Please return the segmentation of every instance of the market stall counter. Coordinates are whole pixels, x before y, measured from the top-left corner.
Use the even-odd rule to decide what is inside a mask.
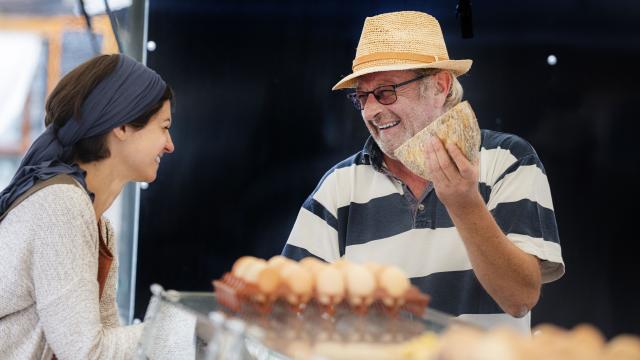
[[[145,326],[138,354],[140,359],[243,359],[405,359],[426,358],[431,350],[435,351],[438,334],[455,324],[466,326],[463,322],[436,310],[428,308],[420,317],[404,309],[391,315],[380,306],[372,306],[365,314],[356,314],[346,305],[337,306],[333,315],[329,315],[320,307],[310,304],[301,311],[293,311],[287,303],[276,302],[267,314],[250,307],[244,307],[237,312],[219,304],[213,292],[190,292],[166,291],[159,285],[153,285],[151,289],[153,294],[145,319]]]

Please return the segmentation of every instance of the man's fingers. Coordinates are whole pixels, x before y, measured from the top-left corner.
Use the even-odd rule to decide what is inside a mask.
[[[466,157],[459,148],[458,146],[453,143],[447,143],[446,147],[458,170],[460,175],[464,178],[468,179],[474,174],[473,169],[473,165]]]
[[[439,138],[432,136],[431,139],[431,144],[435,153],[437,160],[442,171],[448,180],[453,182],[458,180],[461,176],[457,167],[447,150],[443,145]]]

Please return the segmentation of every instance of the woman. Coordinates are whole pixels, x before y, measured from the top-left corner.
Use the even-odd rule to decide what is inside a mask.
[[[103,215],[128,181],[154,181],[162,155],[175,150],[170,135],[172,90],[156,73],[125,55],[104,55],[92,59],[74,69],[61,80],[47,100],[45,122],[47,129],[31,146],[9,186],[0,193],[0,287],[0,359],[92,359],[97,358],[112,359],[133,357],[142,329],[141,325],[123,327],[119,325],[115,296],[117,268],[114,231]]]

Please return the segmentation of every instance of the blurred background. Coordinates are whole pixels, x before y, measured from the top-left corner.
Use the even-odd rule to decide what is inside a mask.
[[[637,278],[637,222],[640,172],[637,144],[640,92],[636,68],[640,61],[640,2],[629,0],[522,1],[512,4],[500,1],[477,1],[472,4],[472,24],[456,16],[456,6],[462,2],[450,0],[408,1],[163,0],[111,2],[111,17],[99,0],[93,9],[84,2],[92,20],[94,37],[87,34],[86,21],[78,1],[0,0],[0,127],[0,181],[8,182],[24,149],[43,128],[42,104],[53,74],[58,76],[96,52],[116,52],[118,47],[157,70],[176,91],[173,132],[176,153],[164,157],[156,183],[131,186],[111,211],[119,224],[121,257],[126,265],[121,274],[119,301],[124,319],[142,318],[150,296],[149,287],[153,282],[177,290],[211,290],[211,280],[221,276],[240,255],[267,257],[280,253],[300,207],[328,168],[362,148],[368,132],[343,92],[331,92],[332,85],[349,72],[365,16],[400,10],[417,10],[433,14],[441,23],[451,58],[475,60],[470,73],[460,80],[483,128],[514,133],[526,138],[537,150],[549,178],[567,273],[561,280],[544,286],[541,299],[533,313],[533,324],[548,322],[567,327],[586,322],[596,325],[609,337],[623,332],[640,334],[640,284]],[[16,18],[73,17],[78,27],[63,26],[58,37],[44,37],[45,30],[16,27]],[[61,65],[50,67],[56,38],[62,42]],[[117,24],[119,39],[110,32],[110,24]],[[9,105],[8,99],[21,89],[20,96]],[[463,25],[474,36],[463,39]]]

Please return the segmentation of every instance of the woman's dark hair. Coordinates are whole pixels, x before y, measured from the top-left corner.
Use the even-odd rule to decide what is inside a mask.
[[[75,68],[62,78],[49,96],[45,106],[45,126],[53,125],[57,130],[73,117],[82,121],[81,109],[84,102],[94,88],[103,80],[114,71],[120,58],[117,54],[96,56]],[[71,155],[64,161],[73,162],[88,162],[101,160],[109,157],[110,153],[106,143],[108,133],[83,139],[77,142],[73,147]],[[137,129],[141,129],[147,124],[151,117],[159,111],[165,101],[169,100],[173,104],[173,92],[168,84],[161,98],[141,115],[127,124]]]

